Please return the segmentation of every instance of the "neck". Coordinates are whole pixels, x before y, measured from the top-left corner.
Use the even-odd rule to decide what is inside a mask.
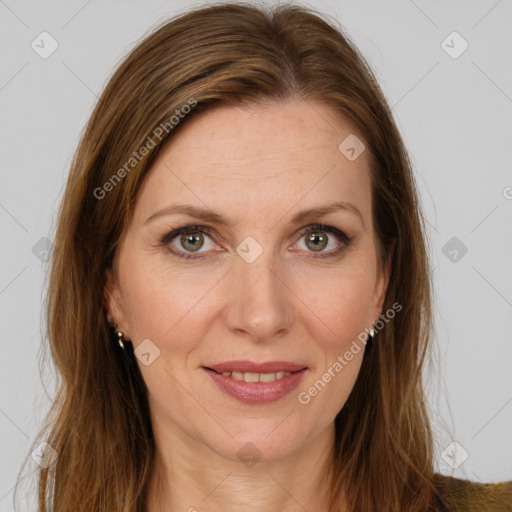
[[[334,439],[334,424],[291,455],[276,460],[266,459],[263,453],[258,461],[243,461],[226,459],[213,450],[182,432],[177,435],[155,435],[156,453],[155,462],[148,486],[146,512],[211,512],[221,510],[227,512],[269,511],[292,512],[307,510],[327,510],[330,493],[332,458]]]

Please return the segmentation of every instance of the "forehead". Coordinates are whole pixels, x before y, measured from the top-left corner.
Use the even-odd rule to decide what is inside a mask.
[[[339,118],[324,104],[301,101],[287,103],[246,106],[222,105],[210,109],[189,120],[163,148],[149,171],[139,195],[140,209],[144,215],[177,199],[218,210],[226,211],[232,207],[244,211],[270,208],[285,211],[316,206],[324,202],[340,200],[350,201],[369,214],[370,182],[367,151],[363,152],[356,160],[350,161],[338,147],[348,136],[362,138],[349,123]]]

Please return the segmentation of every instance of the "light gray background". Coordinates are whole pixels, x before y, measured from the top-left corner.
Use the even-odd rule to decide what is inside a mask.
[[[512,4],[510,0],[453,1],[439,0],[349,1],[319,0],[308,3],[340,21],[372,66],[391,105],[412,158],[428,222],[434,268],[436,329],[434,339],[440,364],[428,376],[430,384],[429,393],[437,444],[437,469],[444,473],[483,482],[512,479],[512,337],[511,333],[512,293],[512,137]],[[0,133],[1,157],[0,221],[3,263],[0,267],[0,296],[2,323],[0,386],[0,512],[11,510],[12,490],[18,471],[49,404],[37,366],[44,322],[40,316],[44,293],[45,265],[31,250],[45,236],[51,240],[58,206],[73,152],[93,106],[120,58],[158,22],[197,4],[186,1],[26,1],[0,0]],[[49,32],[60,46],[48,59],[42,59],[30,46],[43,30]],[[440,45],[455,30],[470,44],[467,50],[455,60]],[[454,472],[441,454],[455,439],[469,456]],[[442,250],[453,236],[469,249],[454,262]],[[49,396],[53,396],[52,378],[44,380]],[[449,38],[447,43],[457,51],[461,44]],[[24,473],[38,469],[31,459]]]

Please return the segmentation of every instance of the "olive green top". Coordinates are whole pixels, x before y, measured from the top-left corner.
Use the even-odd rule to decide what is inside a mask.
[[[442,475],[436,474],[434,479],[436,486],[440,491],[445,501],[444,508],[440,508],[444,512],[512,512],[512,480],[498,483],[494,483],[484,484]]]

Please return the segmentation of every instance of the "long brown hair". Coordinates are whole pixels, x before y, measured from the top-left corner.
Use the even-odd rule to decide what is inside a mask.
[[[145,385],[136,367],[131,374],[123,365],[109,335],[103,303],[104,271],[110,266],[120,238],[130,219],[141,183],[164,142],[193,117],[215,105],[239,102],[294,101],[321,102],[361,132],[371,158],[372,210],[381,268],[391,261],[391,272],[383,312],[400,303],[402,310],[379,332],[373,347],[366,352],[360,372],[350,397],[335,419],[336,441],[332,470],[330,510],[338,511],[343,488],[352,511],[436,511],[437,492],[434,484],[433,443],[422,380],[422,368],[427,357],[431,330],[431,288],[425,229],[410,161],[390,110],[370,68],[341,28],[310,9],[287,4],[269,10],[242,3],[199,7],[162,24],[133,49],[112,76],[91,117],[73,160],[58,218],[47,300],[48,345],[60,379],[57,394],[39,438],[48,442],[59,455],[55,463],[39,471],[39,511],[72,512],[144,511],[147,483],[152,469],[154,446]]]

